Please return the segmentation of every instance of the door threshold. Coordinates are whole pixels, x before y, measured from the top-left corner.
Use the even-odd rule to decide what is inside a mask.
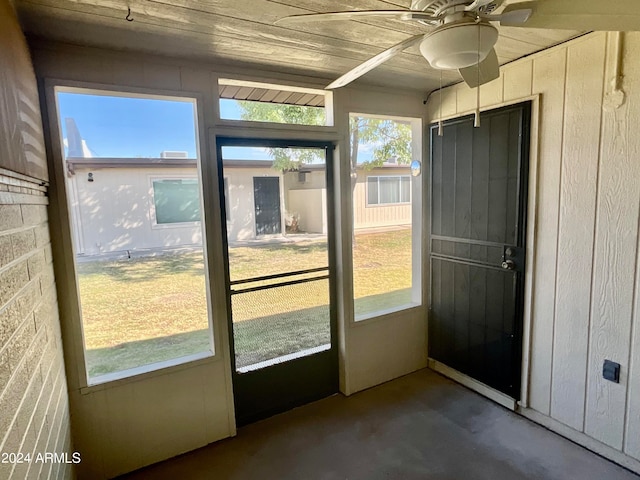
[[[331,345],[329,344],[319,346],[303,350],[268,360],[236,369],[240,373],[246,373],[282,363],[307,356],[326,351],[331,349]]]
[[[490,399],[504,407],[512,411],[516,411],[517,402],[515,399],[464,374],[433,359],[428,358],[428,367],[433,370]]]

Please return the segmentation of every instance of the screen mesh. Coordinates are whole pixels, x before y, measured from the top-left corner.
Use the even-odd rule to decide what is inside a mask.
[[[272,287],[267,289],[233,294],[232,299],[233,322],[236,362],[236,369],[240,370],[249,366],[271,361],[280,357],[293,355],[302,356],[306,353],[314,353],[319,346],[330,345],[329,279],[320,279],[298,284]]]

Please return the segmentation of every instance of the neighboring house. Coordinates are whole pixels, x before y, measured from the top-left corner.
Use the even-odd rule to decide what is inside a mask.
[[[68,190],[71,194],[70,207],[74,219],[76,252],[82,256],[131,250],[168,248],[203,244],[200,222],[200,202],[196,160],[181,158],[67,158]],[[224,164],[224,183],[228,239],[231,244],[276,235],[327,233],[326,189],[324,168],[308,164],[303,170],[284,173],[271,167],[272,161],[250,160],[226,160]],[[354,194],[354,224],[356,229],[411,225],[411,180],[409,166],[386,164],[372,169],[359,169]]]

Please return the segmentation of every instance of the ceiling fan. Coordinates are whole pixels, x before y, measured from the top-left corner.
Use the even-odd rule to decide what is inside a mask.
[[[276,24],[288,25],[306,22],[318,22],[375,17],[389,18],[423,25],[428,31],[405,40],[380,53],[351,70],[326,87],[332,89],[345,86],[404,50],[418,44],[421,53],[433,68],[441,70],[458,70],[465,82],[472,88],[489,82],[499,77],[499,63],[494,47],[498,39],[498,30],[491,22],[496,22],[504,26],[579,30],[588,31],[623,31],[640,30],[640,0],[612,0],[605,2],[598,0],[539,0],[509,4],[499,13],[495,12],[506,0],[412,0],[409,10],[367,10],[304,14],[285,17],[277,20]]]

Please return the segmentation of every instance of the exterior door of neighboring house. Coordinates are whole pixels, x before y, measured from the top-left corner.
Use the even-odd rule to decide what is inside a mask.
[[[338,389],[337,324],[335,306],[335,266],[332,162],[333,144],[324,142],[217,137],[219,179],[226,248],[226,280],[235,412],[237,425],[242,425],[335,393]],[[306,158],[313,158],[314,171],[324,173],[314,189],[299,190],[297,198],[302,204],[312,204],[328,213],[323,233],[306,234],[297,232],[286,237],[263,237],[270,234],[281,233],[281,208],[292,208],[291,203],[280,202],[280,178],[269,176],[257,177],[254,172],[256,161],[232,159],[239,146],[248,158],[264,157],[266,149],[279,151],[279,158],[297,158],[298,150],[305,149]],[[240,242],[234,233],[251,230],[254,222],[248,192],[252,187],[254,192],[255,226],[258,237],[250,242]],[[300,221],[307,225],[318,213],[310,209],[296,211]],[[262,159],[261,168],[277,171],[271,161]],[[317,189],[326,189],[326,194],[319,197]],[[327,205],[318,205],[318,198]]]
[[[278,177],[253,177],[256,236],[265,235],[278,234],[282,233],[281,221],[280,198],[280,183]]]
[[[438,126],[432,126],[430,134],[431,186],[430,277],[429,357],[517,400],[520,396],[524,287],[530,108],[530,102],[482,113],[480,128],[475,128],[472,116],[444,122],[443,136],[438,136]]]

